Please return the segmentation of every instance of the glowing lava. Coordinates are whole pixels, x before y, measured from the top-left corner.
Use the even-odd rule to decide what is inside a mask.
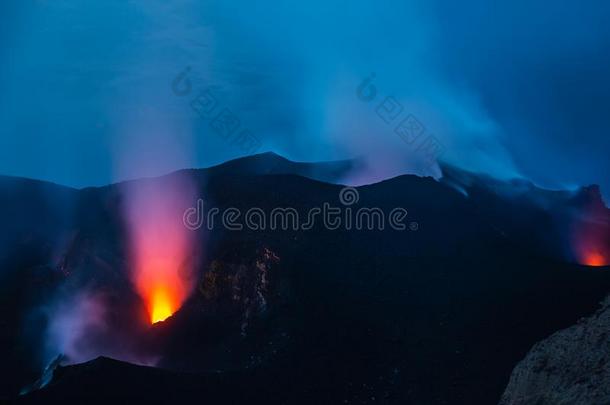
[[[577,260],[584,265],[598,267],[610,265],[610,223],[607,218],[610,218],[610,210],[605,207],[599,194],[598,188],[589,188],[588,192],[592,194],[591,200],[593,201],[586,206],[585,215],[575,221],[572,232],[572,244]]]
[[[610,265],[610,259],[604,252],[608,250],[605,246],[605,239],[594,227],[590,226],[583,226],[579,233],[577,231],[575,238],[574,245],[577,257],[579,262],[584,265],[598,267]]]
[[[152,293],[151,308],[151,322],[154,323],[158,322],[163,321],[173,314],[174,310],[170,300],[168,297],[164,288],[161,287]]]
[[[193,233],[184,226],[182,219],[185,208],[189,206],[189,188],[172,178],[172,183],[157,180],[132,183],[127,190],[127,220],[130,242],[130,261],[134,286],[146,305],[150,322],[154,323],[165,320],[178,310],[193,288],[193,281],[183,276],[182,267],[189,262],[193,255],[194,244]]]
[[[598,267],[605,266],[608,261],[601,253],[597,252],[589,252],[584,255],[583,262],[585,265]]]

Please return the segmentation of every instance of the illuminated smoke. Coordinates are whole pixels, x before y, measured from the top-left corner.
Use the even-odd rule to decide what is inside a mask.
[[[575,256],[578,262],[585,265],[597,267],[610,265],[610,211],[604,204],[598,187],[589,187],[584,190],[593,198],[586,204],[584,214],[574,222],[572,233],[572,244]]]
[[[575,252],[578,262],[585,265],[597,267],[610,265],[610,254],[608,235],[607,237],[608,228],[597,223],[582,221],[577,226],[575,231],[573,243]]]
[[[195,245],[192,233],[183,225],[182,218],[185,209],[191,201],[192,189],[188,181],[176,175],[158,180],[145,180],[127,184],[126,217],[128,228],[130,266],[132,270],[131,278],[139,294],[145,302],[151,323],[163,321],[177,311],[192,290],[193,284],[189,279],[181,276],[182,266],[188,266],[193,254]]]
[[[87,361],[100,355],[99,347],[89,343],[91,335],[106,328],[105,318],[106,312],[101,296],[85,293],[81,293],[57,303],[47,310],[50,316],[46,339],[48,349],[52,358],[59,353],[66,355],[69,362],[76,363]]]

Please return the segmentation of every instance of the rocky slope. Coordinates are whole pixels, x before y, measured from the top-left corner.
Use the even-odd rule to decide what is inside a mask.
[[[366,403],[487,405],[498,402],[515,365],[536,342],[594,312],[610,289],[609,268],[579,266],[569,253],[570,226],[601,201],[595,188],[561,192],[542,190],[523,182],[500,182],[448,168],[442,181],[408,175],[357,188],[359,198],[349,208],[376,207],[387,213],[399,206],[408,209],[408,229],[362,230],[330,229],[319,222],[309,231],[274,229],[229,231],[220,227],[195,230],[198,248],[183,276],[196,278],[191,296],[172,317],[151,327],[144,304],[131,282],[123,219],[126,189],[147,182],[163,189],[188,178],[196,185],[197,197],[205,199],[207,209],[237,207],[242,213],[255,206],[268,213],[278,207],[293,207],[302,219],[314,207],[340,206],[343,186],[317,181],[334,177],[344,165],[295,164],[275,155],[266,154],[237,160],[210,169],[181,171],[159,178],[78,190],[22,179],[0,178],[0,344],[0,400],[12,398],[25,386],[37,380],[48,362],[67,347],[53,343],[54,331],[73,331],[53,326],[70,315],[83,290],[95,298],[104,315],[82,334],[69,333],[67,342],[87,352],[68,363],[104,356],[132,363],[154,365],[177,374],[167,385],[169,392],[185,392],[185,398],[209,398],[208,385],[198,388],[183,384],[186,374],[222,380],[223,387],[238,386],[245,392],[257,392],[262,383],[273,395],[256,403]],[[66,398],[76,394],[93,397],[108,396],[123,367],[111,361],[73,366],[72,378],[61,378],[60,372],[47,387],[32,394],[32,398]],[[149,392],[141,387],[156,384],[148,369],[130,368],[141,383],[119,385],[113,397],[149,399]],[[610,234],[610,213],[604,208],[593,217],[603,236]],[[236,403],[230,395],[221,398],[210,403]],[[100,385],[84,389],[91,379]]]
[[[500,403],[502,405],[599,405],[610,404],[610,296],[602,304],[602,308],[592,317],[581,320],[578,324],[554,334],[550,337],[535,345],[525,358],[514,370],[507,388]]]

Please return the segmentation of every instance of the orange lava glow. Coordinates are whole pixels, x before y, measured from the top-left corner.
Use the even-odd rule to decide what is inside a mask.
[[[601,253],[597,252],[589,252],[584,255],[582,263],[583,264],[590,266],[598,267],[605,266],[608,262],[608,261]]]
[[[574,242],[575,252],[577,256],[578,262],[584,265],[595,267],[607,266],[610,265],[610,258],[604,252],[608,251],[604,243],[604,239],[599,233],[592,231],[590,227],[585,227],[577,235]]]
[[[165,290],[162,287],[153,292],[152,296],[151,305],[151,323],[154,323],[166,320],[170,316],[175,312],[172,305],[171,301],[167,295]]]
[[[181,268],[189,261],[193,254],[192,232],[185,227],[182,221],[183,211],[190,205],[186,202],[184,188],[173,184],[149,184],[128,191],[128,221],[130,237],[130,262],[132,269],[132,279],[137,291],[144,301],[151,324],[165,320],[176,312],[193,289],[193,282],[182,275]]]
[[[153,253],[149,249],[144,249],[144,253],[137,266],[137,271],[135,280],[138,291],[145,301],[151,324],[156,322],[163,321],[175,313],[185,299],[190,289],[180,277],[179,270],[180,261],[170,259],[178,256],[169,254],[168,248],[173,249],[179,249],[179,245],[168,241],[163,248]],[[165,259],[159,258],[164,255],[168,255]]]
[[[609,225],[606,220],[608,213],[607,208],[603,206],[593,206],[588,209],[588,218],[583,218],[575,223],[572,234],[572,245],[577,259],[580,264],[595,267],[610,266],[610,234]]]

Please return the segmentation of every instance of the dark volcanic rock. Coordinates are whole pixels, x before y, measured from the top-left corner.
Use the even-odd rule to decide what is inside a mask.
[[[245,389],[242,381],[258,381],[255,373],[204,373],[198,374],[177,372],[156,368],[135,365],[104,357],[100,357],[91,361],[77,365],[57,367],[53,374],[53,380],[42,389],[18,398],[17,403],[33,404],[64,403],[97,403],[101,404],[116,403],[192,403],[234,404],[245,403],[249,400],[254,399],[263,403],[269,399],[265,384],[255,384]],[[243,388],[236,390],[234,384]]]
[[[70,298],[85,287],[102,298],[105,315],[103,325],[78,340],[93,351],[86,359],[102,355],[133,362],[151,353],[160,370],[103,360],[59,369],[50,385],[21,399],[80,399],[163,400],[174,391],[190,402],[244,403],[243,394],[254,404],[319,403],[448,404],[486,405],[498,402],[514,366],[536,342],[592,313],[610,290],[610,273],[607,268],[591,268],[574,263],[569,256],[569,227],[598,197],[596,193],[550,192],[524,182],[499,182],[456,171],[444,181],[407,175],[358,188],[359,198],[350,209],[377,207],[387,213],[400,206],[409,210],[407,230],[368,230],[328,229],[319,220],[311,230],[202,228],[194,232],[199,245],[180,274],[195,281],[191,296],[171,318],[150,327],[143,302],[132,286],[122,218],[125,188],[146,182],[162,189],[187,178],[193,182],[207,210],[237,208],[243,213],[255,206],[267,213],[278,207],[291,207],[304,219],[313,207],[340,206],[342,186],[313,180],[333,178],[345,164],[314,165],[293,163],[267,153],[202,170],[185,170],[162,177],[76,191],[21,179],[0,179],[0,222],[7,231],[0,234],[0,376],[0,399],[11,398],[24,386],[36,380],[44,367],[39,358],[47,343],[47,324],[56,318],[39,311],[61,297],[60,314],[76,306]],[[604,209],[594,218],[603,235],[609,234],[610,212]],[[272,393],[252,398],[261,389]]]
[[[603,303],[601,308],[594,316],[582,320],[576,325],[558,332],[534,346],[523,361],[519,363],[513,372],[509,383],[500,403],[502,405],[526,405],[530,404],[543,405],[595,405],[610,404],[610,296]]]

